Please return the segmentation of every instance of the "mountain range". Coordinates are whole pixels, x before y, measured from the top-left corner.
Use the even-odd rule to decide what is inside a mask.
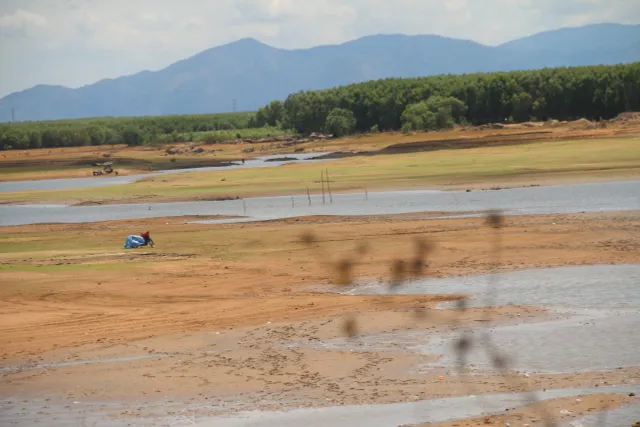
[[[285,99],[288,94],[302,90],[312,90],[389,77],[414,77],[441,74],[504,71],[550,67],[626,63],[640,61],[640,25],[595,24],[581,27],[552,30],[508,42],[498,46],[488,46],[476,42],[431,35],[410,36],[398,34],[369,36],[337,45],[320,46],[307,49],[288,50],[271,47],[253,39],[245,39],[209,49],[157,71],[145,71],[73,89],[61,86],[41,85],[0,98],[0,122],[10,121],[13,108],[17,121],[110,116],[139,116],[228,112],[236,105],[239,110],[254,110],[275,99]]]

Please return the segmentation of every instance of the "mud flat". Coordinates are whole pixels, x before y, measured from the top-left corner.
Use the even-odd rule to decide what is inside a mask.
[[[504,217],[498,294],[486,308],[486,290],[496,263],[491,251],[495,230],[488,228],[483,217],[439,218],[420,213],[364,216],[320,216],[245,223],[199,224],[198,218],[172,217],[94,222],[7,226],[0,237],[0,328],[1,352],[0,423],[62,425],[205,425],[284,425],[296,423],[360,424],[370,416],[383,425],[416,424],[479,416],[529,404],[521,393],[533,390],[541,400],[578,397],[590,407],[567,406],[577,417],[602,410],[602,401],[619,406],[622,421],[629,419],[630,392],[640,383],[640,363],[632,352],[637,343],[632,332],[638,309],[636,288],[640,219],[638,211],[514,216]],[[417,277],[388,292],[389,267],[398,259],[413,260],[416,238],[434,243],[425,277]],[[501,348],[513,369],[507,374],[496,371],[483,354],[482,339],[486,332]],[[466,331],[474,340],[465,372],[459,372],[450,345]],[[123,251],[124,236],[150,227],[157,248]],[[356,286],[332,287],[339,276],[332,268],[352,259]],[[464,312],[446,305],[465,295],[471,297]],[[313,231],[314,245],[303,245],[301,237]],[[437,403],[460,411],[438,412]]]

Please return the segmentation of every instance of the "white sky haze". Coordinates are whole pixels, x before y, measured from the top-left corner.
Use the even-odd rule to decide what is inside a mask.
[[[105,78],[134,73],[145,69],[156,70],[206,49],[250,36],[272,46],[283,48],[304,48],[322,44],[335,44],[367,35],[383,33],[432,34],[467,39],[493,45],[545,30],[602,22],[640,24],[640,0],[178,0],[0,0],[0,97],[39,84],[58,84],[75,88]]]

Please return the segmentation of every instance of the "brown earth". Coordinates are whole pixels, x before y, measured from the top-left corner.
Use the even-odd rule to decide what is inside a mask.
[[[78,333],[78,325],[90,322],[96,336],[118,341],[185,330],[199,330],[242,327],[273,321],[309,319],[364,309],[375,311],[393,305],[400,307],[414,301],[424,304],[445,300],[444,296],[390,296],[385,298],[362,296],[344,296],[311,292],[308,287],[338,279],[340,275],[335,268],[345,259],[354,259],[353,275],[388,281],[393,260],[413,258],[416,238],[426,239],[435,245],[426,274],[438,277],[487,273],[494,266],[494,256],[490,251],[491,231],[483,226],[484,220],[480,218],[426,220],[412,214],[395,216],[302,218],[258,223],[208,225],[187,223],[179,219],[149,219],[86,224],[62,224],[3,227],[0,280],[3,357],[34,354],[57,347],[90,343],[96,339]],[[503,271],[534,267],[612,263],[635,263],[640,249],[640,217],[639,212],[505,217]],[[155,249],[122,250],[122,243],[127,234],[150,228],[157,245]],[[310,248],[300,243],[300,237],[312,229],[317,242]],[[365,244],[369,250],[358,259],[357,249]],[[107,264],[98,270],[95,264]],[[165,251],[163,247],[181,249]]]
[[[445,372],[419,373],[419,368],[439,355],[421,355],[393,346],[369,351],[358,342],[361,334],[380,332],[400,334],[478,324],[490,319],[499,322],[537,321],[551,315],[541,308],[512,306],[492,309],[436,310],[436,303],[461,298],[457,295],[350,296],[318,291],[330,283],[355,278],[390,281],[394,260],[414,261],[417,238],[430,244],[427,269],[420,274],[438,277],[487,273],[494,267],[496,258],[491,249],[492,233],[481,218],[429,219],[429,214],[354,217],[308,217],[258,223],[205,225],[189,223],[190,218],[160,218],[84,224],[57,224],[3,227],[0,239],[0,351],[3,367],[0,396],[56,395],[64,398],[104,400],[126,398],[153,401],[165,395],[192,402],[213,398],[237,403],[236,409],[245,409],[402,401],[488,392],[630,383],[640,380],[640,367],[567,375],[499,375],[489,372],[479,377]],[[610,213],[505,217],[501,271],[538,267],[595,264],[637,263],[640,246],[640,211]],[[125,236],[145,229],[151,229],[157,247],[130,251],[121,249]],[[46,368],[34,367],[39,364],[143,356],[151,358]],[[354,335],[350,344],[336,349],[320,347],[321,341]]]

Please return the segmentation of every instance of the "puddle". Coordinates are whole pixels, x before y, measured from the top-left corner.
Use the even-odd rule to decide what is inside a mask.
[[[210,222],[204,221],[199,223],[223,223],[270,220],[315,215],[374,215],[431,212],[457,212],[464,213],[500,209],[509,215],[626,211],[640,209],[640,181],[627,182],[548,186],[511,189],[501,191],[447,192],[431,190],[382,192],[338,194],[333,196],[333,203],[322,204],[322,196],[314,195],[310,207],[306,194],[293,195],[294,204],[292,208],[292,196],[249,198],[242,200],[87,206],[0,205],[0,226],[42,223],[75,223],[171,216],[208,215],[246,216],[246,219],[215,220]]]
[[[192,425],[203,427],[250,427],[273,426],[286,427],[290,426],[321,427],[329,426],[336,427],[344,426],[393,427],[406,424],[415,424],[427,422],[436,422],[480,416],[490,413],[502,412],[505,408],[526,405],[526,395],[522,393],[511,393],[509,394],[486,394],[474,399],[467,396],[414,402],[380,405],[366,405],[300,409],[283,412],[245,412],[229,416],[201,420]],[[538,398],[543,400],[589,394],[616,392],[627,393],[640,391],[640,385],[601,387],[597,388],[549,390],[543,393],[537,393]],[[636,419],[640,405],[634,404],[628,412],[618,412],[618,419],[630,426]],[[616,427],[621,424],[609,424]]]
[[[0,182],[0,193],[28,191],[53,191],[99,187],[128,184],[141,179],[161,175],[236,169],[244,169],[268,167],[275,167],[290,163],[296,163],[301,161],[312,162],[327,162],[333,159],[315,159],[315,157],[330,154],[332,152],[321,152],[317,153],[309,153],[283,154],[258,157],[250,160],[246,160],[244,164],[239,161],[229,166],[218,166],[165,170],[142,174],[126,176],[116,176],[38,180],[12,181]],[[284,158],[290,159],[283,161],[278,160]]]

